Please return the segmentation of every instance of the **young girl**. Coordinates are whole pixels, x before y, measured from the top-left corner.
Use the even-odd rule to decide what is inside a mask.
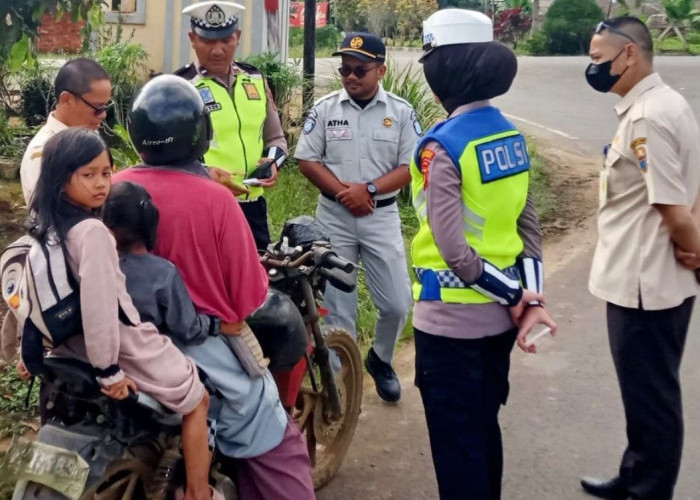
[[[197,313],[177,268],[170,261],[148,253],[154,248],[159,218],[159,213],[147,191],[140,185],[129,182],[122,182],[113,186],[103,211],[103,220],[116,239],[120,267],[126,279],[126,288],[142,321],[153,323],[161,333],[166,334],[179,345],[201,344],[210,336],[220,334],[220,320],[214,316]]]
[[[125,288],[124,277],[120,270],[115,242],[108,229],[96,215],[110,192],[113,163],[107,147],[100,137],[87,129],[69,128],[48,140],[44,148],[41,171],[36,191],[31,203],[32,224],[31,235],[44,242],[53,231],[64,245],[70,267],[79,285],[83,334],[71,337],[61,346],[53,349],[52,354],[63,357],[74,357],[86,360],[96,369],[103,393],[115,399],[126,399],[130,390],[144,390],[172,410],[183,415],[182,436],[187,478],[186,500],[209,500],[212,494],[207,481],[210,459],[208,452],[206,418],[209,400],[208,395],[199,379],[195,365],[150,323],[142,323]]]

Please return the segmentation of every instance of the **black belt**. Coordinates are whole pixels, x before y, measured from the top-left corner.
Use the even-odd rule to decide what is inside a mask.
[[[374,203],[375,208],[380,208],[385,207],[391,205],[396,202],[396,196],[379,200],[375,200],[375,205]],[[335,202],[339,203],[334,196],[331,195],[324,192],[320,194],[325,198]]]

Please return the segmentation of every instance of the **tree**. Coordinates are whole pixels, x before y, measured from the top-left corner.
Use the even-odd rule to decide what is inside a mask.
[[[16,69],[33,56],[32,40],[36,37],[42,16],[48,12],[55,12],[58,16],[68,12],[74,20],[86,17],[91,7],[102,5],[102,0],[5,0],[0,3],[0,18],[5,22],[0,22],[0,61],[12,69]]]
[[[422,31],[422,22],[433,13],[438,10],[438,5],[436,0],[397,0],[396,5],[397,27],[400,37],[411,40],[419,39]]]
[[[380,36],[387,36],[387,28],[393,24],[395,24],[396,0],[360,0],[361,8],[365,12],[366,20],[366,26],[369,31]]]
[[[496,16],[494,23],[494,36],[501,42],[511,45],[514,49],[517,48],[518,41],[524,38],[531,28],[532,22],[532,17],[524,12],[521,8],[514,8],[500,11]]]
[[[543,30],[548,40],[550,52],[554,54],[583,54],[587,53],[594,26],[604,18],[604,13],[594,0],[555,0],[547,12]]]
[[[483,10],[484,3],[483,0],[438,0],[438,5],[440,9],[451,7],[462,8],[466,9],[479,10]]]
[[[505,0],[506,10],[521,9],[522,13],[530,17],[534,16],[533,15],[533,4],[532,0]]]
[[[660,34],[658,39],[660,43],[669,33],[674,32],[682,42],[685,51],[689,51],[689,46],[686,38],[684,34],[691,26],[700,22],[700,12],[694,8],[695,0],[662,0],[661,2],[669,23],[668,27]]]
[[[336,24],[339,25],[340,29],[347,33],[351,32],[363,24],[364,19],[364,14],[362,10],[360,2],[356,0],[330,0],[331,8]]]

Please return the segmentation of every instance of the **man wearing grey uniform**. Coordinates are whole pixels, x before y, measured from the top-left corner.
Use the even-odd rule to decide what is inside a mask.
[[[317,219],[329,236],[334,251],[353,262],[361,258],[366,271],[367,281],[374,303],[379,311],[373,348],[369,352],[365,364],[375,381],[378,393],[384,401],[394,402],[400,400],[400,384],[391,366],[395,343],[406,322],[411,304],[411,292],[396,196],[399,190],[410,181],[408,166],[421,130],[411,105],[383,89],[379,82],[385,73],[385,46],[377,36],[365,33],[351,33],[345,38],[337,55],[342,57],[341,73],[343,89],[332,93],[319,100],[308,116],[295,154],[302,172],[321,192],[317,209]],[[326,326],[343,328],[355,336],[356,328],[357,294],[342,292],[328,285],[324,301],[331,312],[324,322]]]

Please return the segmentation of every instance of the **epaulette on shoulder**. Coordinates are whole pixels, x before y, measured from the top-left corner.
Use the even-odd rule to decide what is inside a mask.
[[[248,73],[255,74],[262,74],[262,72],[256,67],[251,64],[244,62],[235,61],[235,65],[237,66],[241,69]]]
[[[315,101],[314,106],[317,106],[323,102],[330,99],[330,98],[335,97],[340,93],[340,90],[336,90],[322,97]]]
[[[392,93],[388,92],[387,91],[387,96],[392,99],[399,102],[404,104],[410,108],[413,109],[413,108],[412,104],[405,99],[402,98]]]
[[[197,71],[195,65],[192,63],[190,63],[178,69],[173,72],[174,75],[179,76],[188,80],[190,80],[197,75]]]

